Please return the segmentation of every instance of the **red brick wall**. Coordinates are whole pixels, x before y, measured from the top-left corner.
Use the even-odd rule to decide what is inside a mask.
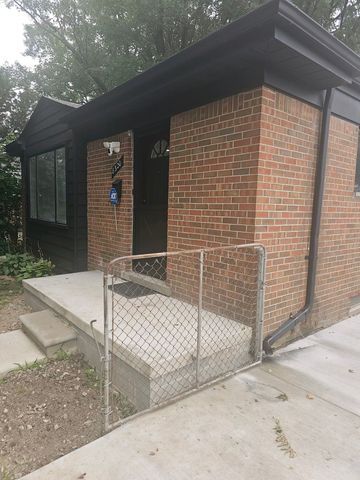
[[[347,316],[351,297],[360,295],[360,197],[354,197],[355,174],[359,126],[332,116],[330,126],[330,136],[327,171],[319,250],[319,264],[316,288],[315,308],[310,327],[321,327],[340,320]]]
[[[264,88],[261,119],[261,139],[259,155],[256,214],[256,240],[264,244],[267,249],[268,257],[266,269],[267,279],[265,313],[265,334],[272,331],[287,319],[291,313],[295,313],[304,305],[306,284],[308,247],[310,231],[315,168],[317,155],[320,115],[316,108],[268,88]]]
[[[268,252],[265,315],[265,334],[271,332],[304,305],[308,263],[305,257],[308,253],[312,208],[315,170],[321,114],[316,108],[268,88],[264,88],[261,122],[261,134],[258,175],[255,240],[264,243]],[[299,329],[305,331],[328,325],[346,317],[351,296],[358,294],[360,280],[359,265],[360,239],[360,199],[353,198],[358,126],[332,116],[323,213],[321,225],[318,272],[316,287],[315,306],[312,317]],[[299,332],[292,332],[295,337]]]
[[[238,94],[174,116],[171,121],[169,184],[168,237],[168,250],[172,251],[206,246],[211,247],[252,241],[254,236],[256,181],[256,174],[260,128],[261,88],[250,92]]]
[[[112,137],[95,141],[88,144],[88,265],[88,269],[104,268],[108,261],[119,256],[132,254],[132,222],[133,202],[132,198],[133,178],[132,135],[129,131]],[[121,141],[120,155],[124,154],[124,166],[114,179],[121,178],[123,182],[121,203],[116,206],[118,229],[116,232],[114,218],[114,207],[110,204],[108,196],[112,182],[111,169],[119,155],[108,156],[107,151],[103,146],[103,141]]]
[[[171,120],[169,183],[168,250],[173,251],[203,247],[209,247],[258,241],[264,243],[268,252],[265,315],[265,334],[272,331],[303,306],[305,298],[313,192],[321,114],[317,108],[266,87],[243,93],[174,116]],[[353,196],[358,133],[358,126],[332,116],[331,123],[329,154],[320,242],[319,262],[314,311],[312,317],[301,329],[307,330],[333,323],[347,316],[351,296],[360,295],[360,199]],[[123,198],[118,210],[119,230],[115,232],[112,207],[108,203],[107,195],[111,184],[111,168],[115,158],[108,157],[101,141],[92,142],[88,148],[88,186],[89,268],[102,268],[107,261],[116,256],[130,254],[132,250],[132,140],[126,133],[113,138],[122,141],[121,151],[125,156],[125,165],[119,176],[124,179]],[[197,266],[192,257],[183,262],[168,261],[168,279],[184,299],[189,291],[189,300],[197,293]],[[222,273],[215,275],[217,267],[208,272],[206,297],[213,296],[218,311],[224,311],[224,299],[235,306],[239,291],[230,288]]]
[[[251,243],[254,237],[256,188],[256,175],[260,133],[261,89],[238,94],[174,116],[171,120],[169,179],[168,242],[168,251]],[[233,252],[208,254],[205,262],[203,308],[248,324],[253,324],[256,301],[256,291],[254,287],[257,265],[255,257],[248,251],[243,254]],[[169,258],[167,269],[167,278],[175,295],[188,301],[197,303],[199,262],[194,256],[182,256],[178,259]],[[246,267],[248,272],[246,277],[242,275]]]

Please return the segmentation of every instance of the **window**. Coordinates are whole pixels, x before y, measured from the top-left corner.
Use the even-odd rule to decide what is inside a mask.
[[[161,157],[165,157],[169,156],[169,151],[168,142],[165,140],[158,140],[153,147],[151,154],[152,159]]]
[[[66,165],[65,158],[65,147],[59,149],[34,156],[29,159],[29,179],[30,201],[30,218],[55,223],[66,224],[66,178],[65,169]]]
[[[359,196],[360,194],[360,131],[359,129],[358,142],[358,148],[356,165],[355,182],[355,191]]]

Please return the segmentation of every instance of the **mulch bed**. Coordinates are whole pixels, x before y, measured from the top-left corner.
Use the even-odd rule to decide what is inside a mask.
[[[85,364],[80,356],[67,357],[66,354],[62,360],[49,360],[44,363],[38,362],[8,374],[0,383],[0,466],[9,478],[18,478],[99,437],[102,432],[101,402],[99,392],[99,381],[94,371]],[[118,413],[120,417],[129,415],[135,411],[129,403],[122,402]]]
[[[0,276],[0,334],[3,333],[21,328],[21,324],[18,317],[23,314],[31,311],[31,309],[25,304],[23,296],[21,283],[15,280],[14,278],[5,276]]]
[[[70,356],[60,351],[55,359],[36,362],[22,366],[0,379],[0,480],[16,479],[94,440],[102,434],[102,414],[100,392],[100,382],[94,370],[85,363],[80,355]],[[0,276],[0,334],[20,328],[19,315],[32,311],[24,302],[21,283],[10,277]],[[135,408],[120,395],[114,409],[114,415],[119,419],[135,413]]]

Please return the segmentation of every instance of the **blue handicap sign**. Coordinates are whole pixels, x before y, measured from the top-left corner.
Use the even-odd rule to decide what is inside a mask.
[[[117,205],[118,203],[118,194],[116,188],[112,187],[109,193],[109,198],[112,205]]]

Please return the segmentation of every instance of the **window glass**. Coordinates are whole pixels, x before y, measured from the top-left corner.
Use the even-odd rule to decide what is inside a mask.
[[[29,171],[30,201],[30,218],[32,218],[36,219],[37,217],[37,197],[36,174],[36,157],[31,157],[29,160]]]
[[[66,224],[66,183],[65,160],[65,148],[60,149],[56,150],[56,208],[57,216],[56,221],[59,223]]]
[[[48,152],[37,157],[37,176],[38,210],[38,219],[51,222],[55,222],[55,180],[54,157],[54,152]]]
[[[151,152],[151,156],[152,160],[154,158],[165,157],[169,156],[169,152],[168,143],[166,140],[162,139],[157,141],[156,142],[153,147]]]

